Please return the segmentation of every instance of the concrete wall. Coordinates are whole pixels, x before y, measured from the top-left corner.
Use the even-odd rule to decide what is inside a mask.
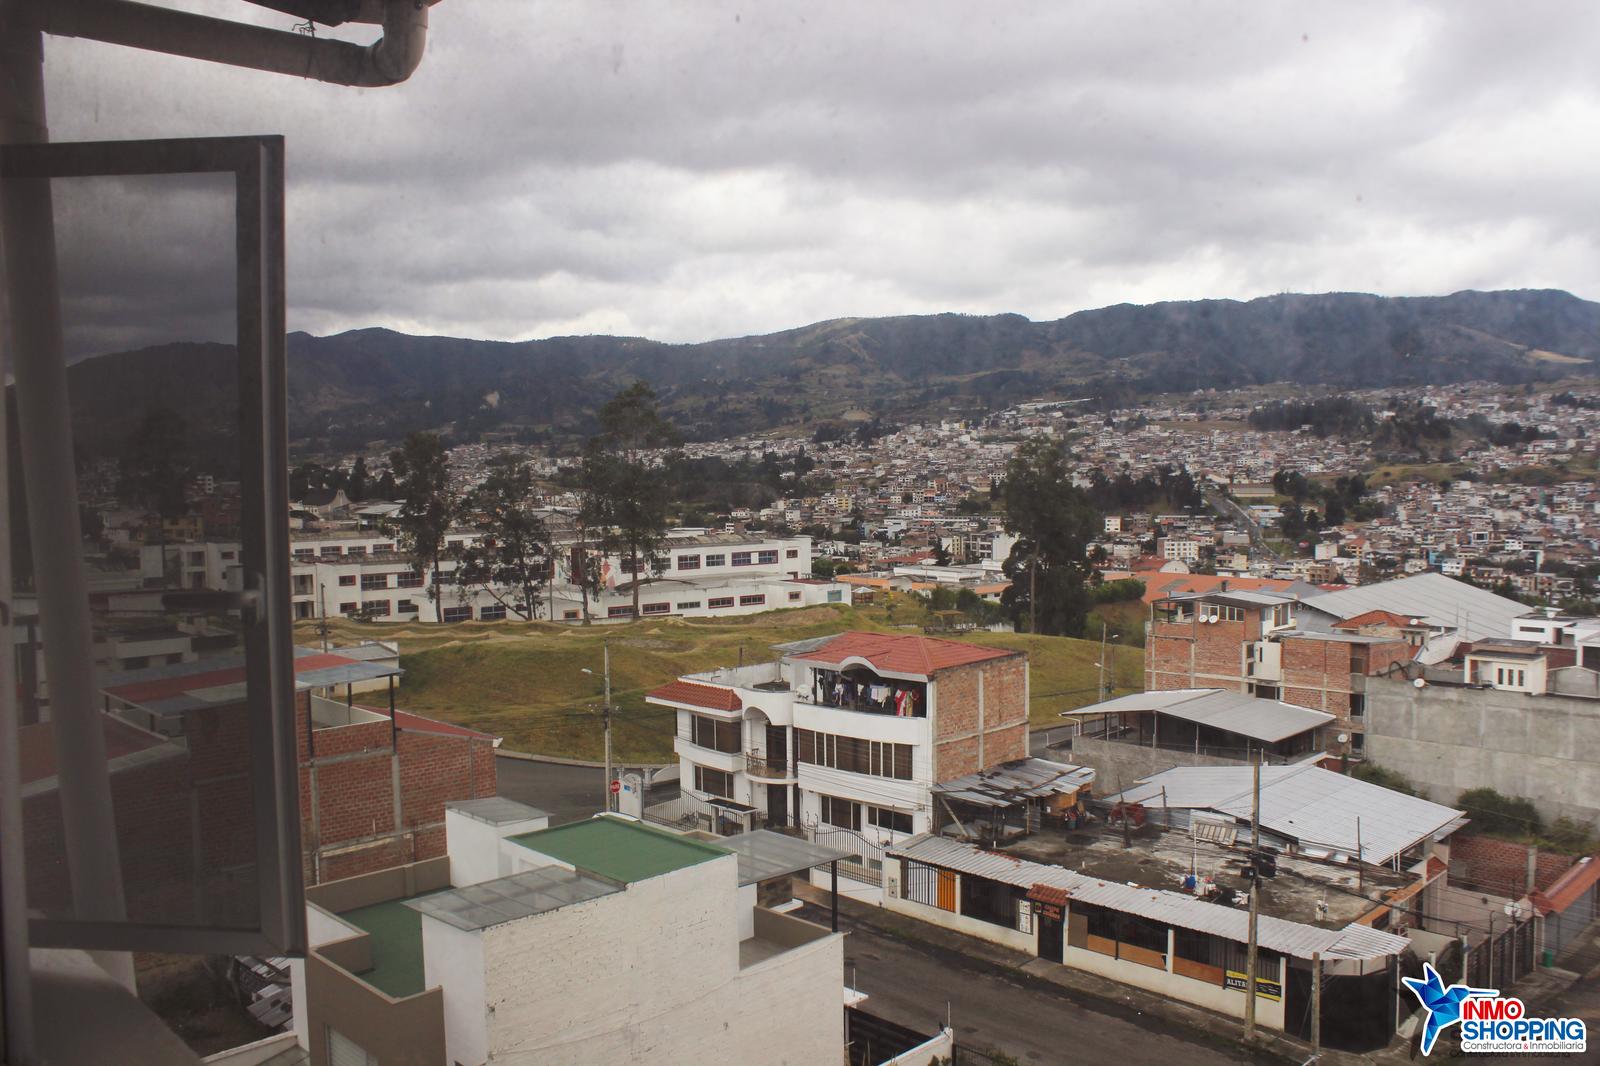
[[[501,853],[500,839],[545,828],[549,825],[547,815],[495,825],[456,810],[446,809],[445,818],[448,847],[449,883],[455,887],[465,887],[506,876],[510,871]]]
[[[1406,776],[1436,802],[1453,804],[1463,790],[1482,787],[1530,799],[1547,819],[1566,816],[1590,825],[1600,824],[1600,702],[1571,697],[1534,695],[1432,683],[1419,689],[1400,679],[1370,678],[1368,689],[1367,753],[1372,762]]]
[[[495,1063],[550,1064],[605,1062],[758,1062],[833,1066],[843,1057],[842,936],[827,935],[745,969],[738,968],[736,863],[731,856],[629,885],[626,891],[488,930],[484,935],[489,1058]]]
[[[488,1019],[483,933],[461,930],[430,916],[423,916],[421,922],[424,963],[424,986],[442,991],[442,1004],[446,1061],[464,1066],[482,1066],[488,1059],[487,1033]],[[531,985],[523,991],[525,995],[539,995],[536,987]]]
[[[308,1013],[306,1036],[312,1066],[328,1066],[327,1030],[330,1026],[369,1052],[383,1066],[435,1066],[446,1061],[442,995],[437,987],[397,1001],[363,982],[347,971],[361,966],[362,956],[370,953],[358,942],[368,939],[364,936],[353,941],[339,941],[311,951],[305,961],[305,1000],[296,1002],[297,1012],[303,1009]]]

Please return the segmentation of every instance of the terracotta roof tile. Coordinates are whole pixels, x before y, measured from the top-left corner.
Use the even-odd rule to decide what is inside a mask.
[[[837,664],[851,658],[862,658],[876,669],[897,673],[927,677],[940,670],[1022,654],[1011,650],[923,636],[850,631],[809,652],[796,655],[796,659]]]
[[[729,689],[678,680],[651,691],[646,695],[649,699],[696,706],[725,711],[742,711],[742,704],[737,694]]]

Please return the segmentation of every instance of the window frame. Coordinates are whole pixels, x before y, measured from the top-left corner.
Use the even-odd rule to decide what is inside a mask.
[[[29,918],[30,946],[200,954],[300,955],[308,948],[301,849],[290,570],[292,563],[288,500],[284,187],[284,139],[277,135],[8,145],[0,147],[0,173],[9,181],[142,175],[230,174],[234,176],[237,341],[241,478],[240,554],[243,584],[239,607],[246,682],[245,711],[249,718],[251,819],[255,833],[256,908],[254,924],[232,926],[60,918]]]

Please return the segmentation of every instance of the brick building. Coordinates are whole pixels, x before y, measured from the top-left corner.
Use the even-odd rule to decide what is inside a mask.
[[[1213,592],[1169,596],[1152,602],[1146,642],[1145,683],[1148,691],[1218,687],[1321,711],[1336,716],[1322,732],[1324,749],[1336,754],[1360,755],[1364,749],[1367,678],[1387,671],[1398,662],[1411,660],[1429,632],[1409,618],[1376,610],[1314,630],[1302,625],[1299,599],[1277,593],[1230,590],[1225,583]]]
[[[189,924],[229,922],[233,907],[254,905],[255,816],[248,771],[252,752],[244,701],[244,660],[229,656],[122,673],[104,691],[104,728],[129,918],[140,922]],[[445,855],[445,803],[495,795],[495,737],[394,709],[392,681],[400,672],[392,666],[297,648],[295,702],[303,874],[309,885]],[[53,911],[70,904],[70,884],[63,847],[53,725],[48,720],[21,730],[23,792],[30,903]],[[353,685],[384,677],[392,682],[386,708],[364,707],[354,701]]]
[[[870,884],[878,880],[881,847],[933,827],[932,785],[1027,756],[1028,666],[1025,652],[920,636],[849,631],[833,637],[786,646],[777,662],[689,675],[648,694],[649,702],[677,709],[682,797],[668,814],[726,830],[757,825],[799,825],[817,838],[863,855],[848,873]]]

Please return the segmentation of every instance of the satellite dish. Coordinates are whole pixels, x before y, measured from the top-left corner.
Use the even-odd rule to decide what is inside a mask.
[[[1425,688],[1427,685],[1426,679],[1419,677],[1414,679],[1412,683],[1415,688],[1420,689]]]
[[[1339,733],[1337,737],[1338,743],[1343,744],[1348,743],[1350,739],[1350,735],[1347,733]]]

